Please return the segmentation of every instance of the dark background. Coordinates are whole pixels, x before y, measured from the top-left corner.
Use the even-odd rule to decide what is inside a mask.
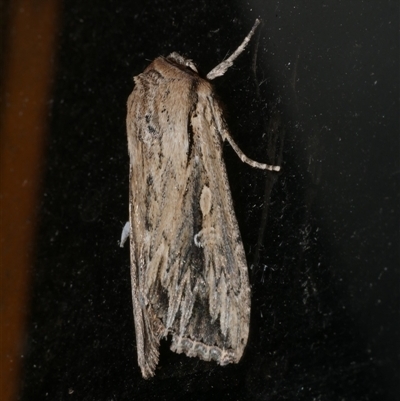
[[[219,396],[225,400],[395,400],[399,393],[399,141],[399,2],[335,1],[184,1],[65,1],[61,21],[47,152],[32,294],[20,400],[208,400]],[[241,163],[228,144],[225,156],[237,216],[247,254],[252,292],[252,316],[249,343],[239,365],[223,367],[171,353],[165,341],[155,379],[142,380],[137,362],[131,300],[128,247],[118,248],[121,230],[128,217],[128,159],[125,131],[126,100],[133,87],[132,77],[140,73],[155,57],[177,51],[195,61],[204,75],[238,47],[258,16],[265,23],[246,51],[224,77],[215,80],[215,88],[226,107],[230,132],[247,155],[259,161],[282,162],[282,172],[278,175],[262,172]],[[257,76],[250,66],[258,48]]]

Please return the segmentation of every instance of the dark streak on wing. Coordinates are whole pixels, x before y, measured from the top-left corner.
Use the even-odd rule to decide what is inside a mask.
[[[187,121],[188,121],[187,127],[188,139],[188,143],[187,160],[186,167],[188,166],[192,156],[193,147],[194,143],[194,135],[192,123],[192,118],[195,112],[197,105],[198,100],[197,89],[199,82],[197,79],[193,79],[190,91],[190,99],[189,99],[192,105],[190,110],[189,113]]]

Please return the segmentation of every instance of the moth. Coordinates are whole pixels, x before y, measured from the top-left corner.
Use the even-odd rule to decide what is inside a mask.
[[[172,337],[171,350],[207,361],[215,361],[221,365],[239,362],[247,342],[250,316],[250,289],[245,254],[235,215],[222,152],[223,141],[227,140],[243,162],[260,169],[278,171],[280,167],[259,163],[248,158],[239,148],[230,135],[219,104],[210,81],[224,74],[246,47],[260,22],[257,19],[252,29],[235,52],[203,78],[199,74],[194,63],[175,52],[166,57],[158,57],[139,75],[134,78],[135,86],[127,102],[127,135],[130,160],[129,221],[123,231],[121,245],[130,236],[131,279],[138,362],[144,379],[153,376],[158,362],[160,340],[168,335]]]

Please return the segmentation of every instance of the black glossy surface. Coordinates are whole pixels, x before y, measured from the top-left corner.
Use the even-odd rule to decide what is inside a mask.
[[[395,400],[399,392],[399,212],[399,17],[398,2],[338,1],[311,2],[285,1],[242,2],[185,0],[145,2],[65,1],[60,39],[42,205],[29,332],[27,336],[21,400],[209,400],[219,396],[225,400]],[[259,15],[264,22],[258,45],[258,95],[250,67],[256,39],[225,76],[215,81],[216,90],[226,107],[231,133],[248,156],[266,162],[267,133],[276,127],[284,141],[282,172],[274,184],[272,176],[242,164],[227,144],[225,157],[238,219],[250,266],[256,257],[260,261],[249,271],[252,287],[252,315],[250,340],[240,365],[221,367],[171,353],[165,343],[155,379],[143,381],[137,365],[130,290],[129,250],[117,247],[121,229],[128,216],[128,160],[125,132],[125,102],[133,86],[132,77],[142,71],[154,57],[177,51],[193,59],[205,74],[238,46]],[[265,182],[272,189],[265,235],[258,253],[257,244],[263,208],[269,202]]]

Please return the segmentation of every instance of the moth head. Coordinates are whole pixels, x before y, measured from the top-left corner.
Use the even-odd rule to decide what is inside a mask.
[[[195,72],[198,73],[197,67],[196,66],[192,60],[184,58],[176,52],[172,52],[167,58],[169,60],[175,62],[175,63],[190,69]]]

